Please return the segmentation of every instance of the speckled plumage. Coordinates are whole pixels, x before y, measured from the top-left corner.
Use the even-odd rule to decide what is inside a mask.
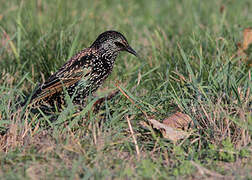
[[[130,47],[125,37],[121,33],[114,31],[106,31],[98,36],[98,37],[90,47],[85,49],[81,51],[66,62],[57,72],[52,75],[42,84],[38,86],[33,94],[29,100],[29,105],[33,108],[40,107],[44,107],[55,110],[55,107],[60,110],[65,104],[65,92],[67,92],[72,99],[74,104],[85,106],[86,97],[90,94],[97,90],[104,81],[112,71],[115,60],[118,55],[120,51],[126,51],[137,56],[136,52]]]

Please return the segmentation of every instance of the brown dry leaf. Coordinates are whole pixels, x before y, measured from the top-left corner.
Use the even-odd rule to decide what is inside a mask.
[[[164,120],[163,119],[163,124],[164,124],[170,127],[180,129],[186,130],[190,128],[188,127],[192,127],[193,123],[192,119],[186,114],[179,112],[177,112],[173,114],[169,117]]]
[[[155,129],[160,130],[160,131],[164,137],[165,138],[169,139],[170,140],[175,142],[181,139],[183,139],[187,137],[188,135],[189,137],[189,133],[186,132],[181,130],[178,130],[165,124],[161,123],[154,119],[149,119],[149,121]]]
[[[241,59],[248,60],[248,53],[247,55],[245,51],[250,47],[248,46],[252,45],[252,28],[246,28],[245,30],[244,28],[243,35],[243,43],[239,43],[237,44],[238,48],[237,55],[241,57],[243,58]],[[252,66],[251,62],[248,62],[250,67],[251,66]]]
[[[243,35],[243,48],[242,46],[243,50],[246,50],[252,42],[252,28],[246,28],[245,30],[244,28]]]

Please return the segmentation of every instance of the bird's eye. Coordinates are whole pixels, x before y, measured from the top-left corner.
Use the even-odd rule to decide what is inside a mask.
[[[120,42],[115,42],[116,46],[121,47],[119,48],[124,48],[124,45]]]

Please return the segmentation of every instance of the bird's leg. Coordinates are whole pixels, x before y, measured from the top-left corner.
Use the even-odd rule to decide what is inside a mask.
[[[112,92],[106,96],[99,99],[94,103],[93,107],[93,111],[95,112],[99,111],[101,104],[105,102],[105,100],[110,100],[119,93],[119,90],[116,90]]]

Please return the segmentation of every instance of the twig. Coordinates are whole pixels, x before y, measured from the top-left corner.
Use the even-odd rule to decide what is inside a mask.
[[[130,131],[132,135],[136,150],[138,158],[139,156],[140,158],[140,153],[139,149],[135,136],[134,132],[131,125],[130,120],[128,116],[126,116],[126,117]]]

